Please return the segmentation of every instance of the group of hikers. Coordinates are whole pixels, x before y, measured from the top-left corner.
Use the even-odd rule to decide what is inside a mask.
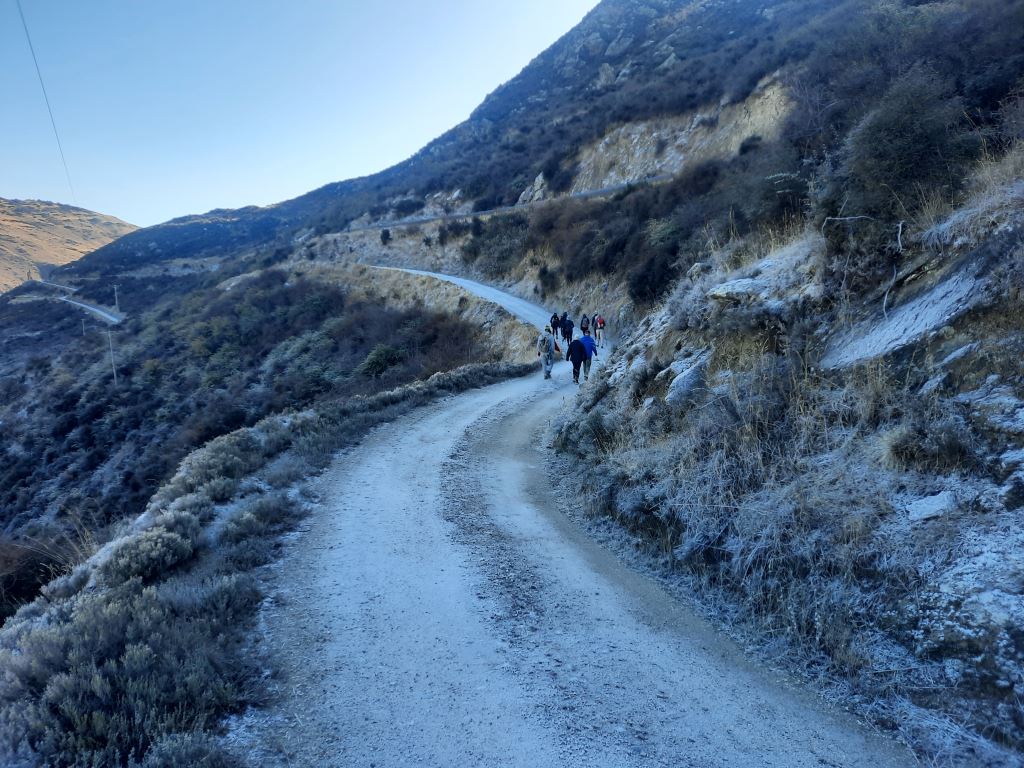
[[[542,358],[544,378],[550,379],[556,355],[560,355],[562,350],[558,343],[559,335],[567,346],[565,357],[573,366],[573,382],[579,385],[579,376],[582,367],[585,382],[589,379],[592,361],[596,356],[598,347],[604,345],[605,319],[599,314],[581,316],[579,328],[582,336],[574,338],[575,324],[566,311],[561,316],[553,314],[550,323],[539,337],[537,343],[538,356]]]
[[[582,335],[590,333],[599,346],[603,346],[604,338],[604,332],[606,324],[605,319],[600,314],[596,313],[591,316],[585,314],[581,317],[579,329]],[[556,313],[552,315],[548,329],[552,332],[556,339],[560,336],[568,345],[572,342],[575,328],[575,324],[566,311],[560,316]]]

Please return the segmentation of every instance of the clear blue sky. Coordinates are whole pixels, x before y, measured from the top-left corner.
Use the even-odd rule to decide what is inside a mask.
[[[330,182],[372,173],[396,163],[462,120],[490,93],[571,28],[596,4],[596,0],[519,0],[515,2],[371,0],[21,0],[67,157],[78,205],[145,225],[214,208],[278,202]],[[0,0],[0,197],[72,201],[14,0]]]

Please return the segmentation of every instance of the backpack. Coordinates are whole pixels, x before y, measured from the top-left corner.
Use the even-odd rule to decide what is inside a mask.
[[[597,318],[597,327],[602,330],[605,326],[605,321],[603,317],[603,316],[598,315]]]

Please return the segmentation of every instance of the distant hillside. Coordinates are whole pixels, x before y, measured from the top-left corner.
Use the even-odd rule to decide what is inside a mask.
[[[0,292],[7,291],[28,279],[39,278],[41,267],[65,265],[127,233],[134,231],[136,227],[113,217],[66,205],[36,200],[9,200],[0,198]]]

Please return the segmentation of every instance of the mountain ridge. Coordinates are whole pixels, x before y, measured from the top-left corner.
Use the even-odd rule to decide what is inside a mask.
[[[10,290],[28,279],[37,279],[50,269],[68,264],[130,232],[135,231],[137,227],[114,217],[69,205],[47,201],[6,199],[0,198],[0,292]]]

